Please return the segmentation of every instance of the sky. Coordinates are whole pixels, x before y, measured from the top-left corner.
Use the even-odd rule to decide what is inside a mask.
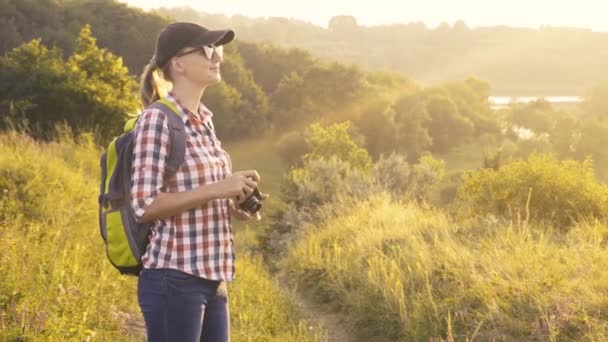
[[[543,25],[587,28],[597,31],[608,32],[608,0],[433,0],[307,0],[303,1],[275,0],[217,0],[213,1],[189,0],[118,0],[145,9],[160,7],[175,7],[188,6],[207,13],[219,13],[229,15],[239,14],[251,17],[266,17],[275,16],[299,19],[325,27],[332,16],[339,15],[353,15],[359,24],[368,26],[393,23],[424,22],[430,27],[435,27],[443,21],[453,24],[456,20],[462,20],[470,27],[502,25],[537,28]]]

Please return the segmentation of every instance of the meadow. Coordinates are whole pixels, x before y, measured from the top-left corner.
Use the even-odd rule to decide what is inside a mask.
[[[137,278],[128,276],[121,276],[106,259],[97,221],[97,200],[99,172],[98,158],[102,150],[94,144],[90,136],[83,135],[75,139],[65,134],[55,142],[41,143],[15,131],[0,134],[0,280],[0,341],[140,341],[145,339],[144,325],[137,303],[136,288]],[[247,225],[242,225],[235,233],[239,263],[237,281],[229,285],[232,332],[232,341],[316,341],[322,339],[323,333],[319,331],[311,332],[309,327],[298,320],[288,293],[279,287],[269,274],[260,256],[249,251],[255,240]]]

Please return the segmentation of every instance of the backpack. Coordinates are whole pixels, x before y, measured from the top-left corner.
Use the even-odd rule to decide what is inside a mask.
[[[107,257],[114,267],[118,269],[120,273],[138,276],[142,268],[141,259],[147,248],[149,231],[154,222],[140,223],[135,220],[135,215],[131,203],[131,195],[132,163],[135,133],[134,128],[139,117],[130,120],[125,124],[124,133],[113,140],[100,158],[101,174],[101,182],[99,198],[99,223],[101,236],[105,244]],[[171,149],[168,153],[165,178],[174,174],[183,162],[185,154],[185,132],[184,123],[180,117],[176,108],[169,100],[164,99],[154,103],[148,107],[161,110],[167,116],[169,127]]]

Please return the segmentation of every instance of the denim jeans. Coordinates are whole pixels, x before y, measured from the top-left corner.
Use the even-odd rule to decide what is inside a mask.
[[[144,269],[139,276],[138,285],[138,301],[146,323],[148,342],[229,342],[229,326],[228,303],[226,293],[222,291],[218,292],[220,282],[208,280],[190,275],[174,269]]]

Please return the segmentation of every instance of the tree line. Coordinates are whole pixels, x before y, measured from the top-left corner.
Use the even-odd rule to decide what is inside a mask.
[[[202,23],[216,27],[233,27],[242,39],[252,42],[269,42],[282,47],[297,47],[312,51],[315,56],[355,64],[366,70],[380,70],[397,72],[428,84],[450,79],[460,79],[472,74],[490,82],[493,95],[554,95],[558,94],[579,95],[599,81],[608,79],[608,63],[604,51],[608,51],[608,33],[576,28],[543,26],[537,29],[499,26],[471,28],[462,20],[451,24],[444,22],[436,27],[429,27],[421,22],[400,23],[391,25],[365,26],[358,24],[355,17],[344,15],[334,16],[329,21],[326,29],[300,20],[274,17],[264,18],[252,18],[240,15],[229,16],[199,12],[191,8],[163,8],[157,12],[179,19]]]
[[[298,162],[300,154],[306,153],[304,128],[316,121],[324,125],[350,121],[349,134],[358,145],[366,149],[374,160],[392,153],[399,153],[412,163],[427,153],[444,154],[462,144],[478,143],[499,146],[505,156],[525,156],[533,151],[552,152],[581,160],[590,153],[599,161],[608,163],[608,155],[603,151],[607,113],[606,86],[599,85],[592,89],[578,112],[562,113],[543,101],[525,105],[515,105],[503,112],[492,111],[487,99],[492,90],[489,82],[473,77],[440,83],[431,87],[423,87],[412,79],[397,73],[364,70],[357,66],[320,59],[306,50],[295,48],[287,49],[264,43],[250,43],[240,40],[228,46],[223,73],[224,82],[207,90],[203,100],[218,115],[214,117],[219,134],[225,141],[271,133],[279,137],[282,154],[291,162]],[[147,13],[110,0],[70,1],[0,0],[0,12],[4,22],[10,22],[15,29],[1,31],[6,36],[14,33],[12,40],[1,40],[6,48],[9,41],[17,45],[0,56],[0,112],[3,128],[25,125],[35,137],[51,138],[52,126],[66,122],[74,132],[94,131],[102,145],[120,132],[126,115],[139,112],[136,76],[149,59],[157,32],[172,19],[155,13]],[[533,138],[523,139],[516,132],[523,128],[533,131]],[[26,22],[43,29],[23,31]]]

